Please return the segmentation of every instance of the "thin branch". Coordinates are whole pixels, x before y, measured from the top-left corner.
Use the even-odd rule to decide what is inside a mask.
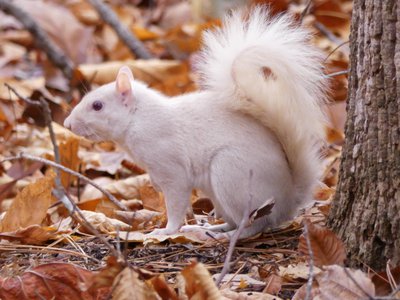
[[[62,71],[65,76],[70,80],[72,79],[73,75],[74,64],[63,52],[58,46],[54,44],[48,36],[46,32],[39,26],[29,14],[9,0],[0,0],[0,10],[4,11],[5,13],[13,16],[31,33],[34,38],[34,41],[37,47],[45,52],[51,62]]]
[[[254,171],[250,170],[249,179],[249,200],[243,213],[243,216],[239,225],[237,229],[232,236],[230,240],[229,246],[225,260],[223,268],[216,282],[216,284],[218,287],[221,283],[226,274],[229,272],[230,268],[230,263],[233,253],[236,244],[243,230],[249,223],[249,219],[251,203],[252,203],[253,197],[251,186],[251,184],[253,176],[253,172]]]
[[[106,245],[115,257],[120,257],[119,253],[93,226],[85,217],[80,210],[72,200],[66,193],[62,186],[60,191],[59,191],[58,195],[55,195],[66,207],[69,210],[71,217],[75,219],[81,225],[86,227],[98,238]],[[6,161],[11,161],[23,158],[29,160],[42,162],[44,164],[49,165],[55,168],[61,169],[62,171],[67,172],[78,177],[78,175],[83,177],[82,179],[86,181],[94,186],[100,190],[104,193],[104,191],[98,186],[96,187],[92,182],[90,183],[91,180],[87,179],[82,175],[63,166],[43,158],[32,156],[28,154],[21,153],[17,156],[13,157],[5,157],[0,163],[4,163]],[[61,200],[59,197],[66,198]],[[65,203],[70,203],[66,206]]]
[[[317,21],[314,24],[314,26],[330,40],[336,44],[339,45],[343,44],[343,41],[339,38],[335,36],[332,32],[321,23]],[[344,51],[348,56],[349,52],[346,48]]]
[[[342,70],[344,71],[340,71],[328,74],[325,75],[326,78],[329,78],[342,75],[347,75],[349,72],[349,70]]]
[[[88,0],[91,4],[97,11],[101,17],[108,25],[112,27],[117,34],[130,50],[133,54],[142,59],[149,59],[153,57],[149,52],[139,40],[119,21],[118,17],[113,10],[106,5],[102,0]]]
[[[323,62],[326,62],[328,58],[340,48],[349,43],[351,41],[347,40],[340,44],[331,51],[324,60]],[[348,52],[348,50],[345,50],[345,52]]]
[[[302,12],[300,18],[300,24],[302,23],[305,16],[309,14],[311,8],[312,2],[312,0],[309,0],[305,8]]]
[[[314,264],[313,253],[309,236],[308,226],[307,222],[304,222],[304,234],[307,244],[308,251],[309,253],[309,277],[307,281],[307,285],[306,294],[305,300],[307,300],[311,299],[312,293],[312,287],[314,276]]]
[[[113,196],[112,194],[101,187],[96,183],[85,176],[68,168],[49,160],[24,153],[20,153],[16,156],[10,157],[5,157],[0,163],[2,163],[6,161],[11,161],[21,159],[26,159],[34,161],[42,162],[42,163],[59,169],[65,172],[73,175],[79,178],[85,182],[91,185],[100,191],[112,202],[121,209],[124,210],[128,210],[125,205],[124,205]]]

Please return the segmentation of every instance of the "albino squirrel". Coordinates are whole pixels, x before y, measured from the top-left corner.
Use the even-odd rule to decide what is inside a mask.
[[[201,91],[171,98],[165,96],[134,79],[128,66],[120,69],[115,82],[107,84],[87,94],[65,121],[65,126],[75,133],[96,141],[111,140],[122,146],[139,166],[147,170],[155,187],[165,194],[168,222],[166,228],[154,230],[151,234],[174,234],[181,228],[190,203],[189,199],[194,188],[202,190],[212,201],[216,212],[226,223],[222,225],[209,227],[205,229],[228,232],[225,236],[231,236],[240,223],[246,210],[252,212],[272,198],[275,203],[270,214],[257,219],[242,231],[240,238],[248,237],[262,231],[265,227],[273,227],[295,216],[301,207],[311,201],[312,191],[318,179],[320,166],[318,151],[324,135],[324,116],[320,106],[324,103],[326,86],[321,63],[321,53],[308,44],[309,34],[288,16],[270,17],[267,9],[257,7],[247,16],[238,11],[225,18],[222,28],[206,32],[198,66]]]

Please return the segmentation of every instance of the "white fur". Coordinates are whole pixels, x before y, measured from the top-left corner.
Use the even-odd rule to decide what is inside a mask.
[[[202,76],[203,91],[169,99],[137,81],[132,81],[132,94],[129,99],[119,93],[114,83],[106,85],[88,94],[65,121],[65,125],[77,133],[98,140],[114,140],[126,149],[133,159],[148,171],[155,186],[163,192],[166,198],[168,226],[153,233],[174,234],[182,225],[192,189],[199,188],[211,198],[217,211],[227,223],[223,228],[232,230],[238,226],[247,207],[252,211],[258,208],[268,199],[273,198],[275,202],[272,213],[257,220],[243,232],[241,238],[261,231],[267,226],[275,226],[293,217],[304,203],[311,200],[311,191],[318,178],[319,163],[317,142],[322,141],[323,129],[322,125],[323,117],[320,106],[324,99],[324,84],[319,53],[307,43],[308,34],[302,29],[295,26],[288,16],[270,20],[266,10],[257,7],[245,22],[238,11],[225,20],[223,29],[205,34],[205,45],[199,70]],[[100,111],[91,110],[91,103],[96,100],[104,102],[104,108]],[[264,76],[262,67],[267,67],[272,73]],[[253,175],[249,183],[250,171]]]

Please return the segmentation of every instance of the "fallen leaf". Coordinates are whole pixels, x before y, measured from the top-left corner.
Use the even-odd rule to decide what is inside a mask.
[[[325,267],[323,272],[317,274],[315,278],[319,285],[320,294],[317,298],[323,300],[340,299],[353,300],[369,299],[375,296],[375,287],[371,280],[362,271],[350,269],[335,265]]]
[[[329,229],[318,226],[313,224],[307,220],[305,220],[306,225],[308,228],[308,236],[311,246],[313,257],[314,265],[318,267],[329,265],[343,265],[346,258],[345,248],[343,242]],[[309,250],[307,245],[307,241],[304,233],[300,236],[298,248],[300,252],[307,256],[309,255]]]
[[[92,279],[92,283],[90,287],[90,291],[94,291],[100,288],[105,287],[111,287],[116,277],[125,267],[125,266],[118,261],[114,256],[111,256],[107,258],[107,265],[98,272],[95,275]]]
[[[131,230],[140,230],[156,226],[160,227],[166,224],[164,215],[158,212],[143,209],[136,211],[115,211],[115,217],[124,222],[131,225]]]
[[[281,276],[274,274],[272,274],[265,279],[266,285],[263,291],[263,292],[274,295],[277,295],[280,291],[282,287],[282,283],[283,281]]]
[[[159,275],[154,277],[149,281],[152,285],[154,289],[161,297],[163,299],[177,300],[179,299],[176,293],[172,287],[168,285],[163,275]]]
[[[93,45],[93,41],[92,37],[93,33],[93,28],[83,26],[67,8],[50,2],[46,2],[39,0],[34,2],[27,0],[19,0],[16,4],[29,13],[29,14],[48,35],[57,46],[61,48],[66,55],[76,64],[82,63],[86,61],[87,53]]]
[[[78,171],[79,166],[80,164],[80,160],[78,156],[79,138],[72,136],[70,136],[66,141],[60,144],[59,149],[61,164],[66,167],[74,171]],[[69,190],[68,189],[71,183],[75,178],[74,176],[61,170],[61,182],[65,189]]]
[[[291,279],[308,279],[309,275],[310,269],[309,265],[303,262],[301,262],[296,264],[287,266],[279,266],[279,268],[278,275],[283,278]],[[321,271],[322,270],[314,266],[313,273],[318,275]]]
[[[169,235],[149,235],[141,232],[135,231],[127,232],[129,231],[118,231],[118,237],[122,240],[130,242],[141,243],[145,245],[152,244],[159,244],[167,241],[172,243],[183,244],[191,243],[202,244],[206,242],[204,239],[199,238],[196,234],[192,232],[180,233]],[[210,237],[209,240],[213,240]]]
[[[131,226],[127,224],[116,219],[109,218],[107,217],[102,213],[87,211],[82,210],[81,212],[87,221],[96,229],[103,233],[110,233],[115,232],[120,230],[125,231],[130,230]]]
[[[292,299],[293,300],[305,300],[307,296],[307,290],[308,286],[307,283],[305,283],[297,290]],[[315,280],[313,280],[312,286],[311,288],[310,299],[315,299],[315,300],[319,299],[316,297],[320,295],[319,286],[318,282]]]
[[[114,281],[112,288],[112,298],[118,300],[133,300],[131,299],[140,300],[149,300],[154,299],[159,300],[160,298],[154,289],[151,284],[139,279],[139,274],[131,268],[127,267],[122,271],[118,275]]]
[[[30,225],[28,227],[11,232],[4,232],[0,233],[0,239],[4,239],[10,241],[18,241],[24,244],[37,245],[42,244],[49,240],[53,240],[57,239],[56,229],[51,227],[42,227],[39,225]]]
[[[61,295],[65,299],[107,299],[103,296],[106,294],[104,290],[97,290],[92,294],[88,293],[88,288],[93,276],[93,272],[84,269],[72,264],[62,263],[51,263],[43,265],[25,271],[22,275],[4,278],[0,278],[0,298],[5,300],[12,299],[55,299]]]
[[[386,296],[390,294],[393,290],[395,286],[399,286],[400,284],[400,266],[391,269],[388,267],[386,271],[384,271],[374,274],[371,278],[371,279],[374,284],[377,296]],[[390,282],[389,278],[393,278],[391,279],[395,282]]]
[[[212,278],[210,274],[203,264],[194,262],[188,266],[183,269],[181,273],[185,280],[185,289],[187,296],[191,299],[206,299],[208,300],[221,299],[221,295]]]
[[[46,217],[47,211],[52,201],[51,195],[55,174],[49,172],[46,176],[27,186],[17,195],[4,217],[0,222],[0,232],[10,232],[36,224],[41,224],[45,217]]]

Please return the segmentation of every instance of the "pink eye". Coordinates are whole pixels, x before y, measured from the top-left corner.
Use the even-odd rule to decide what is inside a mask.
[[[92,104],[92,108],[96,111],[100,111],[103,107],[103,103],[102,102],[97,100],[98,101],[94,101]]]

